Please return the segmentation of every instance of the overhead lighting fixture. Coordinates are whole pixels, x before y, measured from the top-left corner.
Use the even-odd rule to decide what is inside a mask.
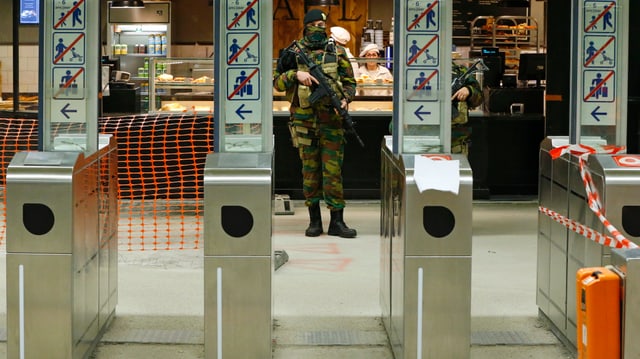
[[[314,6],[331,6],[340,5],[339,0],[305,0],[304,5],[305,7]]]
[[[122,8],[143,8],[145,3],[141,0],[115,0],[111,2],[111,7]]]

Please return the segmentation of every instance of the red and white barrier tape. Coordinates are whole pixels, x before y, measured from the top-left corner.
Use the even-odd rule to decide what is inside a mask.
[[[552,149],[549,152],[552,158],[552,159],[556,159],[565,154],[570,153],[575,155],[580,156],[598,153],[606,153],[613,154],[622,152],[626,150],[626,147],[622,146],[604,145],[599,145],[594,147],[582,144],[574,144],[570,145],[559,146]]]
[[[604,235],[579,223],[564,216],[552,210],[540,206],[538,210],[569,229],[589,239],[602,245],[614,248],[637,248],[637,245],[625,239],[621,241],[610,236]]]
[[[569,145],[553,148],[550,152],[552,159],[556,159],[566,153],[570,153],[579,157],[580,173],[584,185],[589,207],[596,215],[608,231],[612,234],[614,238],[604,235],[547,208],[539,207],[539,210],[549,216],[557,222],[585,237],[600,244],[615,248],[637,248],[638,246],[624,237],[622,233],[616,229],[604,215],[601,202],[591,175],[585,163],[589,154],[602,153],[614,154],[624,151],[625,147],[607,145],[596,148],[590,146],[579,144],[574,145]]]

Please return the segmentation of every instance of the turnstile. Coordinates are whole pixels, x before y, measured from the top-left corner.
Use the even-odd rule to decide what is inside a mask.
[[[419,192],[414,177],[414,155],[401,155],[396,157],[384,143],[382,147],[381,252],[381,292],[380,299],[384,324],[396,359],[468,358],[470,353],[471,260],[472,216],[472,171],[465,156],[440,154],[443,160],[460,160],[460,185],[458,194],[433,190]]]
[[[623,289],[621,292],[622,296],[622,326],[621,331],[622,341],[621,346],[622,354],[622,358],[629,359],[640,358],[640,344],[637,339],[640,328],[640,313],[637,309],[640,305],[640,249],[635,248],[631,249],[613,249],[611,254],[612,264],[617,273],[621,276]]]
[[[113,317],[117,301],[117,145],[112,137],[109,144],[94,154],[86,157],[79,152],[20,152],[15,155],[7,169],[6,188],[7,210],[7,346],[8,358],[85,358],[89,356]]]
[[[538,224],[537,289],[536,302],[542,315],[548,319],[562,336],[575,346],[577,337],[577,311],[575,298],[576,288],[575,275],[579,268],[604,266],[611,263],[611,249],[570,230],[540,211]],[[541,142],[539,166],[539,205],[605,235],[610,235],[598,217],[589,207],[587,193],[580,172],[579,157],[568,153],[556,159],[551,158],[550,151],[554,148],[568,143],[567,139],[562,137],[550,137]],[[612,225],[622,232],[625,237],[635,243],[639,243],[640,229],[637,219],[640,215],[640,191],[638,190],[640,174],[640,165],[620,165],[628,158],[640,157],[636,155],[618,154],[590,154],[585,164],[591,176],[605,215]],[[602,143],[594,142],[585,145],[596,145]],[[626,161],[634,164],[640,161]]]
[[[273,308],[272,279],[274,269],[272,257],[272,153],[212,153],[207,156],[204,175],[205,217],[204,272],[205,290],[205,354],[207,358],[271,358]]]

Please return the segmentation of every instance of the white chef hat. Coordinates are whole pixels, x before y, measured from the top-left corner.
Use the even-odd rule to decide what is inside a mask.
[[[379,52],[380,50],[376,43],[370,43],[372,44],[368,44],[361,52],[359,56],[360,57],[365,57],[367,53],[368,53],[375,50],[375,51]]]
[[[345,28],[337,26],[330,27],[331,37],[333,37],[337,43],[341,45],[345,45],[350,41],[351,37],[350,33]]]

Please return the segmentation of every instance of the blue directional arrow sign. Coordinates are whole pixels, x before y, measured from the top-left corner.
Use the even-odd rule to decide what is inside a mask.
[[[75,109],[69,109],[70,103],[67,103],[61,110],[60,112],[68,119],[70,119],[70,116],[67,115],[67,113],[77,113],[77,110]]]
[[[404,119],[406,125],[436,125],[440,123],[441,112],[439,103],[434,101],[426,102],[407,102],[405,106],[405,111],[406,115]]]
[[[607,114],[607,112],[597,112],[600,110],[600,106],[597,106],[591,113],[591,114],[596,121],[599,122],[601,121],[599,117],[597,116],[606,116]]]
[[[251,110],[243,110],[245,106],[245,104],[243,104],[235,111],[238,116],[243,120],[247,119],[242,115],[245,114],[250,114],[254,112]]]
[[[421,121],[425,121],[425,119],[420,115],[429,115],[432,113],[429,111],[423,111],[421,110],[425,107],[422,105],[420,105],[420,106],[414,113],[418,118]]]

